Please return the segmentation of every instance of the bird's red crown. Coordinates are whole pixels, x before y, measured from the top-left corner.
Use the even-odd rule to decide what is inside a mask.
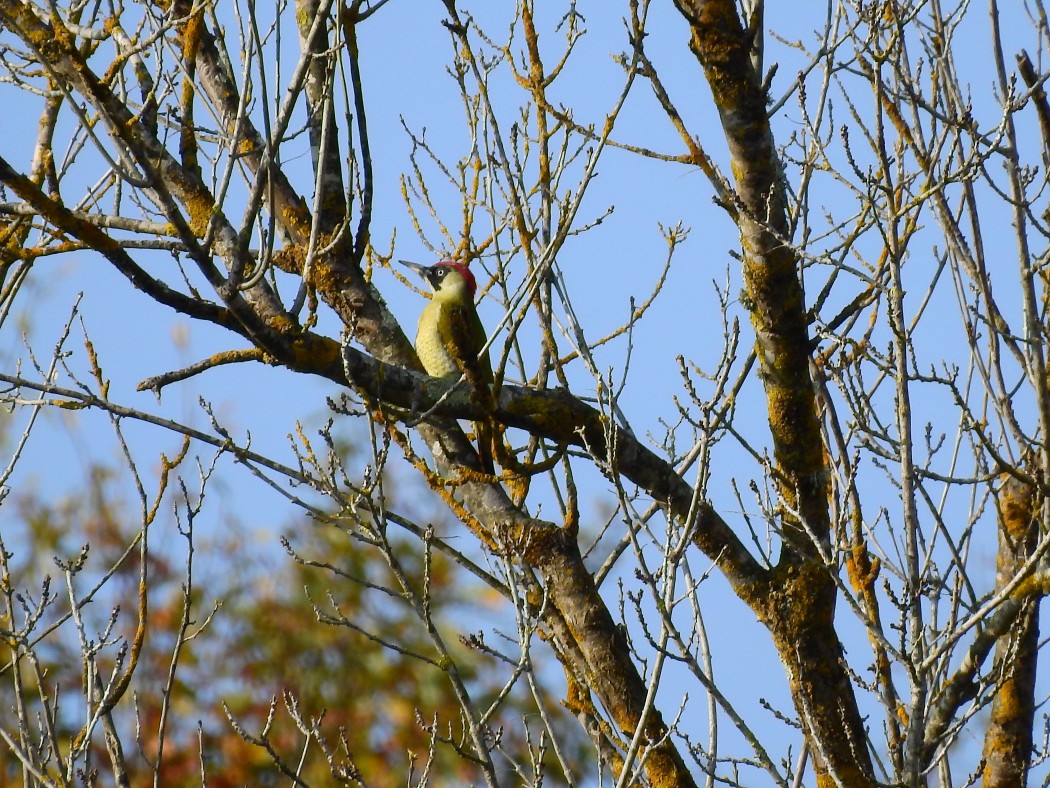
[[[476,279],[469,269],[467,265],[453,260],[445,260],[436,264],[435,267],[442,267],[451,268],[460,273],[467,285],[470,295],[473,296],[476,292],[477,286]]]

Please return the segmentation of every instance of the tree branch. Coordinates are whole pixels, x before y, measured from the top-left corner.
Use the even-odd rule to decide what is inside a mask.
[[[506,426],[524,430],[538,437],[583,448],[600,461],[609,456],[609,468],[641,487],[658,502],[665,503],[676,518],[687,519],[694,491],[676,472],[673,466],[658,456],[625,431],[617,430],[611,441],[608,432],[608,421],[601,413],[563,389],[541,390],[503,383],[492,416]],[[343,352],[344,367],[353,386],[371,399],[411,414],[426,413],[441,417],[474,420],[486,418],[486,414],[465,383],[446,395],[447,383],[410,370],[386,364],[344,343]],[[693,515],[693,542],[718,565],[734,586],[750,586],[766,578],[766,571],[709,503],[703,502]]]

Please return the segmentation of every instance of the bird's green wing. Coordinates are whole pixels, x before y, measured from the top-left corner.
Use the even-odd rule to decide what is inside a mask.
[[[491,384],[493,379],[490,359],[487,351],[479,357],[480,353],[486,342],[485,330],[475,310],[453,306],[449,308],[447,325],[451,347],[456,348],[457,362],[462,365],[469,378],[473,378],[472,383]]]
[[[475,389],[484,407],[491,407],[491,386],[493,378],[488,352],[480,353],[486,342],[485,331],[476,310],[453,306],[448,309],[447,319],[443,322],[449,333],[447,346],[455,348],[455,360]],[[495,433],[488,419],[474,422],[475,436],[481,470],[491,476],[496,472],[493,460]]]

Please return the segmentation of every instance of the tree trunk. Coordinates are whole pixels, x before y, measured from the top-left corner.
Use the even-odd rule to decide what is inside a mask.
[[[1039,641],[1038,618],[1041,597],[1032,596],[1024,605],[1008,635],[1001,638],[996,645],[995,664],[1001,679],[993,701],[991,720],[985,735],[983,754],[984,761],[983,784],[986,788],[1001,788],[1026,784],[1033,743],[1032,732],[1035,712],[1034,693]],[[1008,476],[1001,490],[999,502],[1000,522],[996,585],[998,589],[1011,581],[1036,545],[1038,535],[1035,492],[1016,479]]]

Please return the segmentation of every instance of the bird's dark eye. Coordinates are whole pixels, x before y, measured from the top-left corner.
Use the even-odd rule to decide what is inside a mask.
[[[435,272],[435,277],[438,279],[443,279],[446,274],[448,269],[444,268],[438,268]]]

